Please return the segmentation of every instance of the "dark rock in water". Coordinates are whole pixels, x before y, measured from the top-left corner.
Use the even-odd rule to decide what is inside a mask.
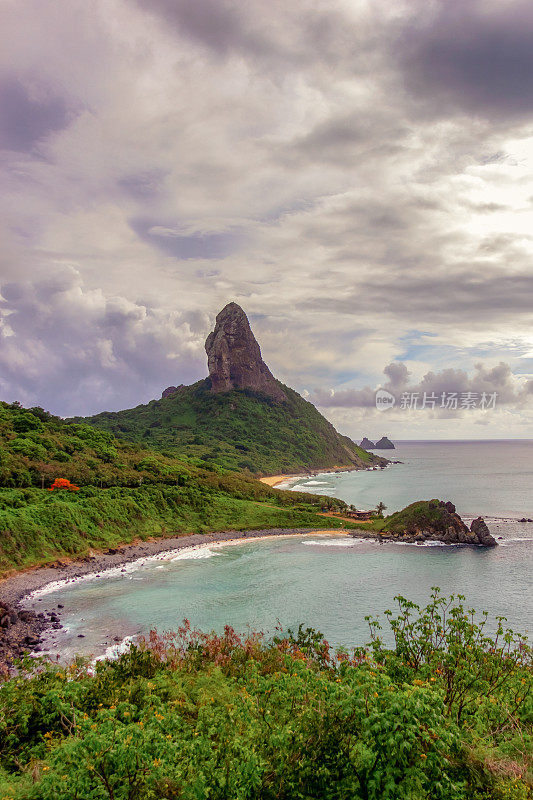
[[[481,545],[489,547],[497,545],[496,541],[491,534],[483,518],[478,516],[471,524],[470,530],[474,534]]]
[[[360,444],[361,447],[365,449],[371,449],[375,447],[376,445],[366,437],[364,437]]]
[[[287,397],[261,357],[260,348],[251,330],[246,314],[238,304],[231,302],[217,315],[215,329],[208,336],[205,345],[208,361],[209,376],[211,381],[211,390],[216,393],[227,392],[236,389],[246,389],[269,396],[277,402],[286,402]]]
[[[385,436],[375,443],[374,448],[375,449],[395,449],[395,447],[393,443]]]

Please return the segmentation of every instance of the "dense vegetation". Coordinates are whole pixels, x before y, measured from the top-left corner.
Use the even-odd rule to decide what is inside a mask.
[[[377,532],[383,532],[398,535],[419,531],[428,528],[445,533],[447,521],[446,507],[437,499],[415,501],[404,508],[387,516],[379,515],[374,519],[364,523],[363,528]]]
[[[27,409],[2,403],[0,409],[0,573],[68,556],[83,555],[91,548],[103,548],[153,535],[276,527],[337,527],[342,523],[315,514],[324,504],[342,506],[342,502],[308,494],[278,491],[242,474],[232,473],[209,462],[150,450],[145,446],[118,441],[112,434],[81,424],[71,425],[38,409]],[[49,489],[57,478],[69,480],[81,488],[76,492]]]
[[[371,619],[372,641],[368,646],[334,654],[321,635],[303,627],[267,640],[260,634],[241,638],[229,627],[221,635],[198,633],[185,624],[174,636],[160,637],[155,633],[113,662],[99,662],[93,670],[79,662],[68,667],[42,664],[35,675],[28,667],[3,685],[0,694],[0,797],[12,800],[171,800],[295,800],[526,800],[531,797],[531,657],[523,638],[503,629],[501,618],[492,639],[486,632],[486,616],[479,620],[462,605],[463,597],[444,599],[436,590],[428,607],[422,610],[400,597],[398,615],[387,612],[394,637],[392,649],[379,638],[379,622]]]
[[[147,446],[119,441],[111,434],[83,424],[70,425],[40,408],[25,409],[18,404],[0,403],[0,487],[50,486],[56,477],[65,477],[77,485],[118,486],[137,486],[143,482],[175,484],[190,476],[200,475],[202,467],[217,468],[200,461],[168,453],[150,451]]]
[[[423,500],[412,503],[403,509],[385,517],[382,521],[376,520],[372,526],[377,530],[381,529],[391,533],[403,533],[421,530],[428,528],[445,533],[447,516],[445,507],[437,500]]]
[[[278,403],[267,397],[243,390],[211,394],[208,379],[181,389],[173,395],[130,409],[117,412],[106,412],[84,419],[76,419],[110,432],[117,437],[201,458],[235,470],[248,471],[254,474],[280,474],[338,466],[362,467],[385,462],[380,457],[372,455],[338,432],[313,406],[292,389],[280,384],[288,399],[285,403]]]

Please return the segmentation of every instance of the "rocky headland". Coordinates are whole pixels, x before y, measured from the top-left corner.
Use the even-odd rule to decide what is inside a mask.
[[[120,439],[210,462],[231,470],[259,476],[342,468],[357,469],[378,468],[390,462],[382,456],[369,452],[341,433],[307,400],[277,379],[266,364],[245,312],[236,302],[230,302],[218,313],[214,327],[205,342],[209,376],[189,386],[174,381],[164,390],[160,399],[116,412],[103,412],[93,417],[71,419],[76,423],[86,423],[109,432]]]
[[[407,543],[422,543],[426,541],[437,541],[449,544],[466,544],[487,547],[496,546],[497,542],[491,534],[483,518],[479,517],[473,520],[469,528],[459,515],[454,504],[450,502],[435,499],[428,501],[418,501],[387,517],[380,523],[375,528],[382,540],[400,541]]]

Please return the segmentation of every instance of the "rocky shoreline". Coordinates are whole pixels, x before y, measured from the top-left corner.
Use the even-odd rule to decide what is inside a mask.
[[[52,629],[61,629],[62,605],[47,609],[45,605],[39,612],[24,608],[24,599],[36,591],[52,583],[63,581],[68,582],[89,574],[98,577],[108,569],[124,567],[125,564],[165,552],[176,551],[189,547],[242,539],[263,538],[273,536],[330,532],[323,529],[294,528],[241,531],[229,531],[207,534],[193,534],[147,540],[94,553],[73,561],[59,560],[51,564],[18,573],[0,582],[0,674],[8,674],[13,661],[28,653],[41,653],[43,634]],[[409,526],[401,534],[384,531],[380,533],[363,528],[349,531],[353,537],[374,538],[383,542],[421,543],[427,540],[478,545],[491,547],[497,544],[481,517],[473,521],[470,531],[457,514],[453,504],[440,502],[439,506],[443,519],[438,528],[431,526]],[[335,529],[335,533],[348,532]]]
[[[166,552],[204,544],[211,544],[224,541],[310,533],[325,533],[322,529],[296,529],[273,529],[242,531],[228,531],[209,534],[193,534],[155,539],[126,545],[91,554],[73,561],[59,560],[54,563],[15,574],[0,582],[0,675],[8,673],[13,661],[28,653],[37,653],[41,651],[42,637],[48,630],[61,628],[61,606],[36,612],[24,608],[24,599],[34,592],[53,582],[73,580],[88,574],[98,575],[109,569],[119,567],[136,560]]]

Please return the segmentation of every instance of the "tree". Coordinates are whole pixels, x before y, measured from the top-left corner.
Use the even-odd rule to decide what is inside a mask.
[[[387,506],[381,501],[377,504],[376,509],[376,511],[379,516],[383,516],[383,512],[387,509]]]
[[[67,479],[63,478],[56,478],[52,485],[49,489],[49,491],[60,490],[75,491],[73,492],[79,491],[79,487],[71,482]]]

